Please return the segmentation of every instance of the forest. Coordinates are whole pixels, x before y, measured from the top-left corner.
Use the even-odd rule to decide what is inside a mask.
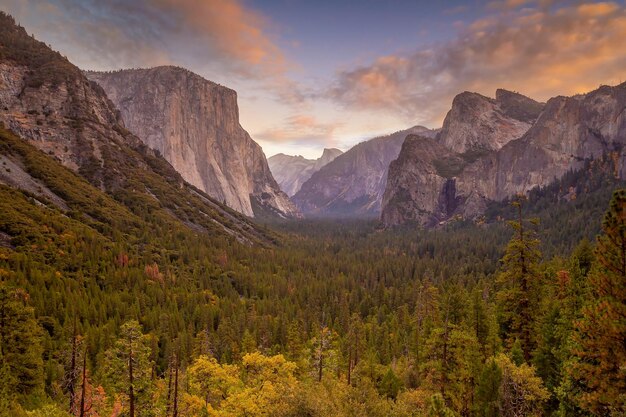
[[[38,152],[4,134],[0,150],[20,155],[26,166],[69,204],[69,211],[63,211],[26,192],[0,186],[0,417],[200,416],[624,416],[626,409],[626,191],[613,174],[612,157],[602,158],[546,187],[492,206],[483,219],[473,222],[458,220],[429,231],[411,225],[385,231],[373,220],[301,220],[258,225],[263,241],[247,244],[216,234],[198,232],[164,216],[149,201],[109,197],[73,173],[37,157]]]

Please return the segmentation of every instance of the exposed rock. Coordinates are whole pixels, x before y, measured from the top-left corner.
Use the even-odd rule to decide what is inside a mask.
[[[480,154],[451,152],[442,142],[438,148],[415,139],[408,142],[391,168],[381,218],[388,227],[415,220],[425,226],[457,216],[472,218],[482,214],[489,200],[500,201],[515,194],[527,192],[536,186],[544,186],[561,177],[568,171],[582,168],[586,159],[593,159],[609,153],[618,161],[619,170],[616,174],[626,179],[626,155],[621,151],[626,142],[626,83],[613,87],[605,86],[587,94],[570,97],[557,97],[549,100],[532,126],[521,138],[510,141],[500,149]],[[535,117],[527,101],[499,89],[500,107],[519,118],[529,120]],[[482,114],[468,108],[471,116],[484,121]],[[483,100],[477,99],[480,107],[490,109]],[[506,124],[495,124],[500,127],[508,131]],[[467,118],[467,125],[478,124]],[[450,202],[457,205],[450,211]],[[496,132],[497,137],[506,137]]]
[[[248,216],[254,216],[252,200],[255,208],[272,212],[283,217],[291,217],[298,214],[296,208],[278,186],[271,173],[261,148],[240,125],[236,92],[207,80],[185,69],[167,66],[148,69],[125,70],[113,72],[86,72],[87,77],[98,83],[120,110],[126,127],[151,148],[159,151],[186,180],[219,201]]]
[[[325,148],[320,158],[314,160],[305,158],[300,155],[293,156],[280,153],[268,158],[268,164],[273,175],[281,188],[287,195],[292,196],[300,190],[302,184],[308,180],[312,175],[344,152],[334,148]]]
[[[507,143],[522,136],[531,126],[544,105],[519,94],[499,89],[496,93],[496,100],[475,93],[467,92],[459,94],[454,98],[451,109],[444,120],[443,126],[438,135],[438,140],[447,148],[458,153],[479,153],[499,149]]]
[[[390,135],[376,138],[360,143],[338,157],[314,174],[302,186],[300,190],[293,199],[296,204],[305,215],[314,216],[375,216],[380,213],[381,203],[387,179],[389,163],[397,157],[405,138],[410,134],[420,134],[434,137],[437,132],[420,126],[416,126]]]
[[[458,158],[455,154],[434,139],[411,134],[405,140],[398,158],[390,164],[388,180],[382,203],[383,209],[381,217],[383,222],[388,225],[399,224],[408,219],[427,225],[433,225],[452,214],[456,208],[454,179],[449,179],[442,175],[438,167],[438,162],[443,159],[447,159]],[[415,204],[416,200],[420,202],[419,206]]]
[[[622,147],[626,142],[626,83],[614,87],[604,86],[587,94],[570,97],[556,97],[549,100],[539,118],[530,130],[520,139],[512,142],[497,152],[480,159],[468,166],[458,179],[460,192],[466,192],[473,189],[490,200],[500,200],[517,193],[524,193],[537,186],[545,185],[565,174],[569,170],[582,168],[585,159],[593,159],[610,152],[616,152],[616,157],[623,159]],[[624,178],[623,161],[619,175]]]
[[[216,233],[216,226],[240,241],[249,243],[264,240],[263,234],[249,220],[216,202],[184,181],[171,165],[125,128],[120,114],[101,87],[87,79],[80,70],[58,53],[32,37],[9,16],[0,11],[0,123],[19,137],[82,176],[95,186],[101,189],[132,210],[140,210],[145,200],[157,200],[157,207],[172,217],[172,221],[178,221],[200,232]],[[36,178],[30,177],[18,159],[12,158],[10,150],[4,149],[4,162],[10,171],[5,171],[1,182],[45,198],[61,209],[66,209],[63,197],[48,189]],[[46,172],[39,172],[38,178],[45,177]]]

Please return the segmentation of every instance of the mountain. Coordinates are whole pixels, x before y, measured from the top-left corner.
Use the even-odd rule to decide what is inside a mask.
[[[282,190],[286,192],[288,196],[293,196],[300,189],[302,184],[308,180],[313,174],[332,161],[338,156],[343,153],[341,150],[333,148],[325,148],[320,158],[314,160],[305,158],[300,155],[293,156],[280,153],[268,158],[268,164],[271,171]]]
[[[259,215],[263,212],[285,217],[297,216],[298,212],[285,193],[281,191],[273,177],[261,148],[240,125],[236,92],[230,89],[207,80],[185,69],[169,66],[147,69],[136,69],[111,72],[86,72],[87,77],[100,85],[119,110],[127,128],[151,148],[159,151],[187,181],[217,200],[248,216]]]
[[[452,217],[474,218],[482,214],[490,201],[501,201],[518,193],[525,193],[536,187],[545,186],[572,170],[582,169],[586,161],[608,155],[616,161],[616,177],[626,178],[622,148],[626,141],[626,83],[614,87],[604,86],[589,93],[568,97],[558,96],[548,101],[530,128],[519,138],[510,141],[499,149],[476,154],[471,152],[461,153],[447,141],[434,144],[432,139],[415,136],[407,139],[397,160],[392,163],[389,170],[389,178],[384,198],[381,219],[385,225],[391,226],[414,221],[426,226],[446,221]],[[530,122],[536,113],[527,111],[528,101],[522,100],[522,107],[517,106],[516,117],[526,114]],[[485,115],[478,113],[471,117],[480,120]],[[463,134],[454,134],[463,139]]]
[[[231,238],[249,243],[267,241],[262,232],[246,218],[227,208],[184,180],[171,165],[125,128],[120,113],[99,86],[85,77],[81,71],[58,53],[33,38],[8,15],[0,13],[0,121],[4,138],[2,153],[7,168],[3,174],[3,183],[36,197],[39,202],[64,211],[69,215],[84,216],[87,221],[105,225],[115,221],[112,217],[101,213],[104,204],[110,205],[115,218],[125,217],[129,213],[149,223],[153,221],[175,227],[187,228],[195,232]],[[61,164],[91,183],[87,186],[61,168]],[[152,224],[153,229],[163,227]]]
[[[422,126],[416,126],[409,129],[396,132],[390,135],[374,138],[358,144],[322,168],[303,184],[299,192],[294,195],[293,200],[301,211],[307,216],[324,216],[328,217],[343,216],[376,216],[380,211],[382,197],[387,178],[388,164],[397,157],[403,142],[407,135],[419,132],[426,135],[433,135],[437,133]]]
[[[496,98],[492,99],[476,93],[466,92],[459,94],[454,98],[451,109],[446,116],[441,130],[438,135],[438,141],[451,150],[458,153],[489,151],[499,149],[507,143],[522,136],[531,126],[543,108],[543,104],[516,93],[498,89],[496,93]]]

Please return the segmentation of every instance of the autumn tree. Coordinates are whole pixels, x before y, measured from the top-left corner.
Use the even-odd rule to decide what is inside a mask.
[[[595,254],[598,265],[589,275],[592,292],[592,299],[583,309],[583,318],[576,323],[573,352],[576,360],[570,368],[570,375],[582,386],[577,401],[582,408],[597,415],[623,416],[626,411],[626,190],[622,189],[614,192],[609,209],[605,215],[602,225],[603,233],[598,237]]]
[[[197,395],[205,401],[205,405],[211,405],[217,408],[221,402],[228,398],[229,395],[241,388],[241,382],[239,378],[239,371],[237,365],[220,364],[212,357],[202,355],[195,360],[188,368],[189,383],[191,393]]]
[[[543,385],[541,378],[536,375],[533,367],[525,363],[518,366],[512,362],[510,358],[504,354],[499,354],[495,360],[497,365],[502,371],[499,394],[499,407],[501,415],[509,417],[538,417],[543,415],[543,405],[550,395]]]
[[[244,355],[241,366],[241,379],[243,383],[243,387],[222,402],[218,415],[223,416],[235,415],[256,417],[285,416],[289,415],[297,391],[298,383],[294,374],[296,366],[293,362],[289,362],[281,355],[265,356],[258,352]]]

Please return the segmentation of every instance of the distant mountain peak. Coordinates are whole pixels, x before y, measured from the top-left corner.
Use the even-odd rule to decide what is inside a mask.
[[[326,165],[305,182],[298,193],[292,198],[305,215],[335,217],[340,216],[377,216],[380,210],[382,198],[387,180],[387,174],[389,163],[397,157],[407,135],[414,134],[419,134],[432,137],[436,136],[436,131],[422,126],[414,126],[408,129],[395,132],[389,135],[376,137],[359,143]]]
[[[292,197],[300,189],[301,185],[324,166],[343,153],[341,150],[333,148],[324,148],[321,156],[317,159],[308,159],[300,155],[296,155],[292,156],[280,153],[269,158],[268,162],[270,169],[283,191]]]

